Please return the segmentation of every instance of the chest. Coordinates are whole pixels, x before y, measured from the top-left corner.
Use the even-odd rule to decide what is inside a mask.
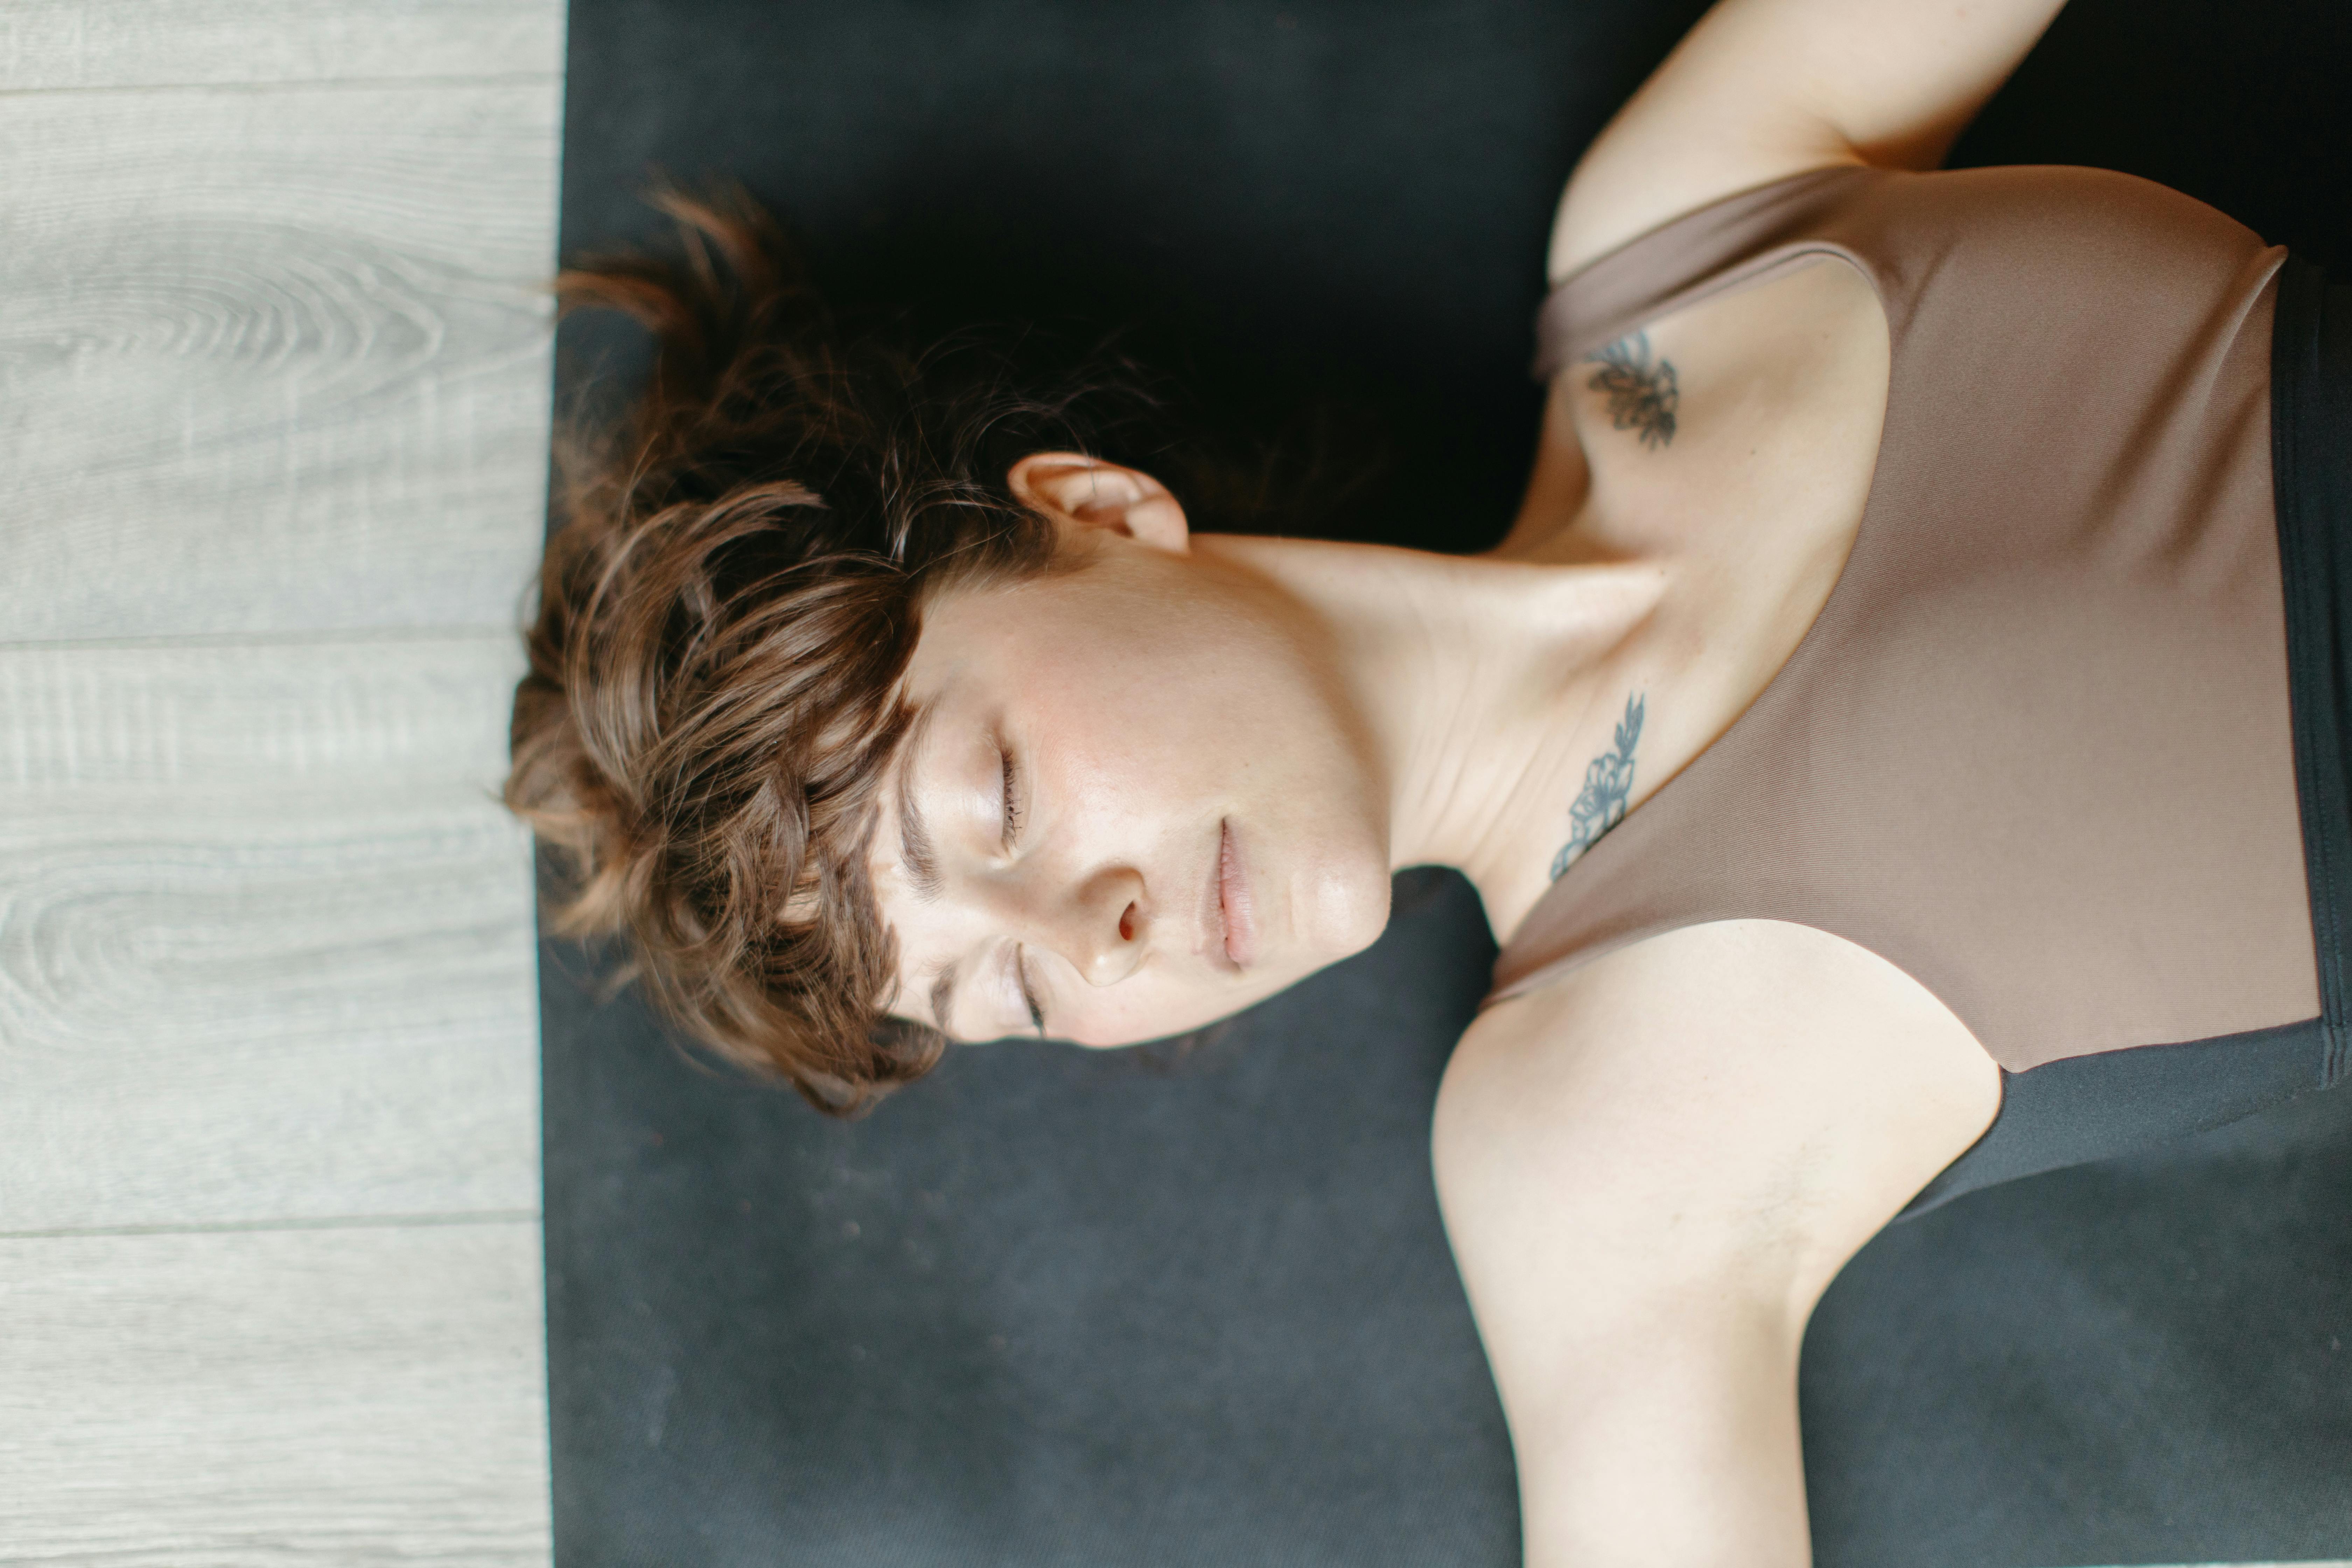
[[[1868,279],[1843,260],[1811,258],[1768,280],[1684,308],[1565,368],[1554,382],[1543,446],[1523,513],[1504,552],[1566,564],[1654,561],[1672,584],[1655,610],[1602,661],[1590,721],[1562,728],[1560,747],[1526,787],[1532,839],[1558,837],[1551,806],[1580,799],[1595,766],[1625,784],[1610,807],[1630,813],[1730,728],[1785,666],[1831,596],[1854,542],[1872,488],[1892,365],[1886,319]],[[1500,931],[1539,897],[1563,858],[1559,844],[1531,845],[1504,885],[1485,887]],[[1627,767],[1617,728],[1639,702],[1640,730]]]
[[[1553,548],[1571,552],[1664,556],[1675,569],[1675,620],[1706,626],[1715,663],[1739,657],[1768,682],[1827,599],[1861,522],[1877,458],[1891,372],[1891,346],[1885,315],[1869,280],[1855,268],[1832,257],[1806,258],[1763,281],[1687,306],[1585,356],[1559,375],[1547,441],[1569,444],[1561,461],[1584,470],[1572,513],[1554,517]]]

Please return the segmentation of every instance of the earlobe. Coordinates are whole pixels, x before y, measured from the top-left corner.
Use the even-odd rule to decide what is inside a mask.
[[[1015,496],[1070,529],[1103,530],[1171,553],[1189,553],[1189,524],[1179,501],[1158,479],[1137,470],[1073,452],[1040,452],[1023,458],[1008,473],[1008,482]]]

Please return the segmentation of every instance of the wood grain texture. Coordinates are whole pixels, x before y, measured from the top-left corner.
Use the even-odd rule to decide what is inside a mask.
[[[9,471],[10,505],[0,517],[0,640],[512,625],[544,517],[558,88],[552,79],[490,83],[0,96],[0,443]]]
[[[545,1563],[550,1557],[530,870],[525,837],[492,802],[518,653],[511,629],[542,519],[562,4],[549,0],[0,0],[0,458],[11,504],[0,512],[0,1563],[130,1565]]]
[[[528,1222],[450,1226],[0,1241],[0,1563],[72,1568],[251,1568],[259,1563],[316,1563],[354,1568],[547,1563],[550,1553],[539,1228]]]
[[[561,69],[564,19],[562,0],[371,0],[362,6],[344,0],[11,0],[0,9],[0,91],[147,86],[553,73]]]
[[[530,858],[525,837],[492,799],[502,769],[505,710],[520,658],[510,636],[254,647],[0,648],[0,1232],[538,1207],[536,1015]]]

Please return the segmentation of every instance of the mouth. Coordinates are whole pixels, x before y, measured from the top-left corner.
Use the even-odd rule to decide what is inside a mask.
[[[1255,937],[1254,907],[1244,865],[1228,820],[1222,822],[1215,875],[1216,900],[1223,956],[1235,971],[1248,968],[1254,956]]]

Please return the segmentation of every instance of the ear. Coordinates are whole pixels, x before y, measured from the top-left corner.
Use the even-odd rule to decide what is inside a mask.
[[[1039,452],[1023,458],[1009,471],[1008,483],[1016,497],[1069,530],[1102,529],[1171,554],[1189,553],[1189,525],[1180,503],[1156,479],[1139,471],[1072,452]]]

